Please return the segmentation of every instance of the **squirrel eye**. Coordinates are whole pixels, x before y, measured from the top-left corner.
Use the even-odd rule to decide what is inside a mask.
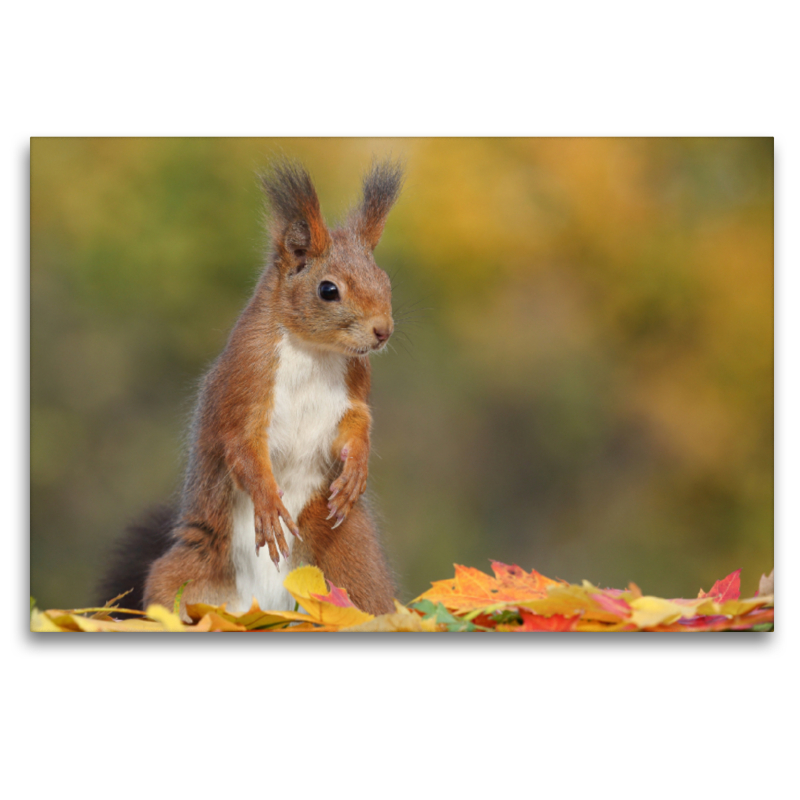
[[[336,285],[329,281],[322,281],[319,285],[318,290],[318,294],[321,299],[328,302],[338,300],[340,299],[339,291]]]

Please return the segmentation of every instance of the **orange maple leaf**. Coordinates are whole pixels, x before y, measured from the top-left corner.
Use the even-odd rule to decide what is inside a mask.
[[[449,610],[466,611],[501,605],[546,598],[548,586],[565,585],[563,581],[559,581],[548,578],[533,570],[529,574],[515,564],[511,566],[492,560],[493,577],[475,568],[455,564],[455,575],[453,579],[433,582],[431,588],[416,600],[427,599],[435,603],[440,602]]]

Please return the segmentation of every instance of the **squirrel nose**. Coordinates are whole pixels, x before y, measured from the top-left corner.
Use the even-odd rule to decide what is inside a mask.
[[[379,344],[385,343],[392,334],[392,328],[391,324],[380,324],[373,326],[373,332]]]

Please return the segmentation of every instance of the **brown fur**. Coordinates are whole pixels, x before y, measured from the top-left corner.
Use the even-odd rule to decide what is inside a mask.
[[[346,590],[352,602],[361,609],[376,615],[393,611],[394,584],[375,533],[375,525],[363,497],[358,501],[342,524],[334,530],[327,519],[328,509],[324,495],[319,495],[310,501],[300,516],[301,529],[304,534],[302,551],[306,561],[319,567],[330,583]]]
[[[249,493],[255,507],[256,547],[266,546],[273,561],[289,554],[279,520],[302,535],[304,541],[295,543],[292,561],[316,564],[331,582],[347,589],[355,604],[374,613],[391,610],[394,590],[372,520],[361,498],[367,482],[371,419],[369,407],[370,369],[367,353],[381,347],[392,330],[390,279],[376,266],[372,254],[400,188],[401,170],[393,164],[378,165],[365,177],[363,201],[344,229],[329,231],[322,217],[317,196],[309,177],[300,166],[283,163],[262,180],[273,212],[270,227],[274,250],[252,298],[237,322],[222,353],[203,381],[192,424],[189,462],[171,548],[151,565],[144,592],[144,604],[157,602],[170,607],[180,586],[189,579],[182,601],[221,603],[232,598],[235,584],[231,556],[233,487]],[[339,476],[307,505],[295,522],[282,504],[272,469],[267,438],[279,342],[282,327],[314,346],[348,354],[347,385],[350,406],[341,421],[332,451]],[[342,302],[327,303],[318,296],[317,288],[323,279],[336,283]]]

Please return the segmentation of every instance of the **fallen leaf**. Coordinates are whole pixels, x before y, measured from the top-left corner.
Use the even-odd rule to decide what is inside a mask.
[[[351,604],[347,606],[341,606],[320,597],[331,594],[322,572],[317,567],[305,566],[293,570],[284,581],[284,587],[307,612],[312,621],[328,626],[347,627],[358,625],[374,618],[371,614],[362,611]],[[334,595],[337,601],[341,600],[340,595]]]
[[[238,614],[227,611],[225,605],[218,607],[200,603],[196,604],[187,604],[186,611],[191,620],[199,624],[206,615],[213,613],[232,624],[240,626],[249,631],[286,626],[294,622],[309,622],[309,617],[305,613],[285,611],[262,611],[254,597],[249,611]]]
[[[501,562],[491,560],[492,568],[498,580],[506,590],[516,589],[527,593],[531,595],[538,594],[545,596],[550,586],[567,585],[564,581],[553,580],[533,570],[529,573],[516,565],[507,565]]]
[[[756,596],[774,595],[774,567],[769,576],[762,574],[756,594]]]
[[[532,613],[526,609],[520,609],[523,624],[515,629],[519,631],[558,632],[566,632],[575,630],[579,620],[578,616],[569,617],[557,614],[547,617]]]
[[[214,612],[208,612],[201,618],[197,624],[188,629],[192,632],[243,632],[248,630],[244,625],[238,624],[223,616]]]
[[[278,633],[318,632],[338,632],[342,629],[336,625],[320,625],[316,623],[308,622],[277,629],[273,632]]]
[[[147,617],[161,624],[165,632],[185,632],[189,627],[182,621],[177,613],[170,611],[163,606],[156,604],[152,604],[146,610]]]
[[[639,630],[672,623],[683,617],[692,617],[700,601],[695,604],[679,604],[673,601],[650,596],[643,596],[632,601],[630,605],[632,609],[631,621]]]
[[[724,615],[703,615],[690,619],[682,619],[673,624],[656,626],[652,630],[656,632],[708,632],[728,630],[747,630],[756,628],[756,626],[769,624],[773,628],[774,618],[774,608],[763,607],[752,610],[746,614],[731,617]]]
[[[438,630],[438,626],[434,621],[426,619],[395,601],[395,612],[381,615],[359,625],[342,629],[343,632],[434,632]]]
[[[62,632],[62,630],[49,616],[47,612],[42,612],[35,608],[31,610],[30,625],[31,632]]]
[[[455,564],[455,574],[454,579],[434,582],[429,590],[418,597],[415,601],[426,600],[441,604],[453,611],[469,611],[494,607],[498,608],[505,604],[512,604],[517,602],[546,597],[548,588],[552,586],[567,585],[562,582],[553,580],[533,571],[527,573],[518,566],[509,566],[493,560],[492,565],[495,578],[475,568]]]
[[[701,589],[697,598],[711,598],[719,602],[723,602],[727,600],[735,600],[739,598],[740,592],[740,568],[724,578],[716,582],[708,593],[704,593]]]
[[[151,633],[164,632],[165,628],[163,624],[157,621],[139,618],[120,620],[107,620],[75,615],[73,619],[78,628],[84,632],[106,632],[110,633],[143,632]]]
[[[342,589],[331,584],[331,590],[326,594],[312,594],[312,597],[318,600],[332,604],[342,608],[355,607],[348,595],[346,590]]]
[[[591,595],[591,599],[595,601],[600,607],[619,618],[624,619],[630,617],[632,612],[631,606],[623,597],[617,596],[613,596],[608,593],[596,593]]]
[[[113,607],[118,597],[102,608],[38,610],[31,598],[30,627],[33,632],[219,632],[271,631],[275,632],[398,631],[580,631],[604,632],[621,631],[689,632],[733,630],[774,630],[774,574],[763,576],[758,597],[740,598],[740,569],[716,582],[708,593],[701,591],[696,599],[666,599],[643,595],[633,582],[625,589],[600,589],[587,581],[574,585],[493,561],[494,578],[473,568],[456,566],[454,580],[436,582],[408,608],[395,601],[395,612],[375,617],[356,608],[345,590],[327,582],[318,568],[302,567],[289,574],[283,583],[304,611],[263,611],[254,599],[248,612],[230,613],[225,605],[187,604],[186,613],[191,622],[184,622],[175,612],[155,604],[143,612]]]
[[[414,602],[411,606],[424,616],[422,620],[436,626],[436,630],[455,632],[466,632],[482,630],[481,626],[475,624],[464,616],[457,616],[452,613],[441,603],[435,603],[428,599]]]
[[[538,614],[550,616],[556,614],[568,617],[580,615],[582,619],[615,624],[621,621],[621,614],[628,618],[631,613],[627,606],[626,596],[633,602],[633,598],[627,593],[622,595],[625,606],[617,602],[620,598],[610,596],[606,597],[604,591],[585,581],[580,585],[558,585],[550,587],[546,598],[522,602],[518,605]],[[597,598],[603,598],[602,602]]]

